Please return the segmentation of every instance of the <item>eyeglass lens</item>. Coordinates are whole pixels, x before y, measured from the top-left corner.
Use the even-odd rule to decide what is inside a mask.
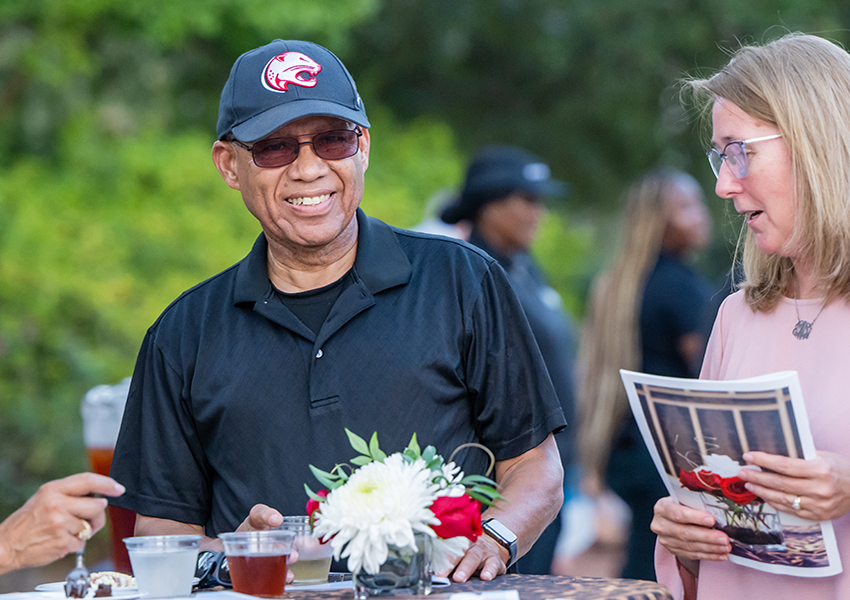
[[[311,144],[317,156],[326,160],[337,160],[350,157],[357,153],[359,146],[358,142],[359,130],[333,130],[316,134],[311,141],[301,142],[292,137],[264,139],[257,142],[252,147],[252,156],[255,164],[260,167],[270,168],[283,166],[295,162],[302,144]]]
[[[707,153],[713,171],[716,177],[719,177],[720,172],[724,159],[733,173],[737,178],[742,178],[746,176],[748,169],[748,162],[746,153],[743,142],[738,141],[728,143],[721,154],[715,148]]]

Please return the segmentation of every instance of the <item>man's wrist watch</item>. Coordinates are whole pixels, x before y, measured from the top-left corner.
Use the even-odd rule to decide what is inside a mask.
[[[509,560],[505,567],[509,567],[515,562],[517,553],[517,536],[499,521],[493,518],[482,521],[482,528],[484,532],[494,539],[497,543],[506,548],[509,552]]]

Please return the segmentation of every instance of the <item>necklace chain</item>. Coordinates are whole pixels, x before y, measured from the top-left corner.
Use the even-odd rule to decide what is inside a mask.
[[[815,317],[811,322],[801,319],[797,299],[796,279],[794,285],[794,300],[795,312],[798,320],[791,333],[799,340],[804,340],[808,338],[811,333],[813,326],[825,308],[826,303],[822,304],[820,309]]]

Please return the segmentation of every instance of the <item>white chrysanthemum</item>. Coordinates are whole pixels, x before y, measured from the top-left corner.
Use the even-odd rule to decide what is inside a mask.
[[[459,482],[464,478],[464,474],[454,462],[450,462],[441,466],[442,475],[446,479],[440,480],[441,491],[439,495],[444,496],[458,497],[464,494],[467,489]]]
[[[446,539],[437,538],[431,539],[431,554],[430,558],[432,571],[436,573],[451,571],[454,567],[450,557],[462,557],[469,546],[470,542],[465,536],[458,536]]]
[[[388,556],[388,544],[416,551],[414,532],[435,536],[429,525],[440,523],[429,509],[436,496],[439,486],[432,483],[430,473],[422,459],[406,464],[401,454],[392,454],[382,462],[372,462],[356,470],[344,485],[331,491],[322,506],[315,530],[318,535],[326,537],[336,534],[331,541],[336,559],[348,557],[348,567],[353,573],[362,569],[371,574],[377,573]]]

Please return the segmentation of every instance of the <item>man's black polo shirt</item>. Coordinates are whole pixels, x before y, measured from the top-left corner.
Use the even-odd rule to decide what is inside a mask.
[[[208,536],[236,529],[254,504],[264,503],[286,514],[306,514],[304,484],[320,489],[307,465],[327,470],[354,457],[343,428],[368,438],[375,430],[386,453],[402,450],[415,431],[421,446],[434,445],[445,458],[462,443],[480,442],[502,460],[520,455],[565,426],[564,417],[526,320],[502,268],[489,256],[462,242],[393,228],[358,211],[359,236],[353,284],[344,289],[317,336],[278,300],[266,272],[267,241],[261,234],[249,255],[238,264],[184,293],[164,311],[145,336],[136,366],[111,473],[128,491],[113,503],[145,515],[205,526]],[[487,455],[475,449],[462,451],[455,459],[467,473],[483,473]]]

